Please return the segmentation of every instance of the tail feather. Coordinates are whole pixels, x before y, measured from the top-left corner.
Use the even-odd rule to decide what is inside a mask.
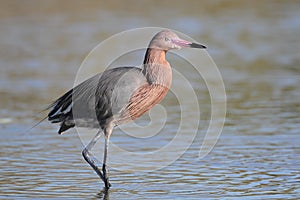
[[[57,123],[61,122],[65,120],[67,116],[67,114],[61,113],[59,114],[57,114],[52,116],[48,116],[48,120],[52,122],[50,123]]]
[[[48,115],[49,118],[55,116],[55,114],[59,114],[63,112],[71,105],[72,101],[72,97],[73,89],[72,89],[59,98],[48,107],[47,109],[51,109],[51,110]]]
[[[65,131],[69,129],[70,128],[72,128],[76,125],[74,124],[67,125],[65,122],[62,122],[59,130],[58,133],[61,134]]]
[[[72,89],[66,93],[51,104],[47,109],[51,111],[49,112],[48,116],[48,120],[52,123],[62,123],[59,125],[61,125],[59,130],[58,133],[60,134],[70,128],[74,127],[76,125],[70,122],[73,120],[72,109],[72,99],[73,89]]]

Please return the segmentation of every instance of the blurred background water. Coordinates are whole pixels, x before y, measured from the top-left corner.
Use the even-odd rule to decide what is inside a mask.
[[[0,95],[1,158],[0,163],[0,198],[62,198],[151,199],[209,199],[219,198],[280,199],[298,199],[300,195],[300,177],[299,173],[300,147],[300,119],[300,39],[300,1],[224,1],[220,0],[206,1],[99,1],[15,0],[1,0],[0,15]],[[218,66],[224,80],[227,96],[227,118],[221,137],[211,153],[202,159],[198,159],[199,144],[210,119],[210,98],[204,82],[200,85],[193,85],[201,106],[201,123],[198,136],[188,150],[175,163],[150,173],[128,173],[124,162],[124,170],[111,170],[111,179],[113,186],[108,193],[102,193],[102,184],[92,170],[81,157],[82,144],[75,130],[61,136],[56,135],[57,127],[44,122],[29,132],[25,131],[43,117],[45,113],[39,113],[53,100],[73,86],[75,76],[80,65],[87,54],[100,42],[114,34],[133,28],[139,28],[146,26],[164,27],[177,30],[208,46],[208,51]],[[172,132],[178,126],[176,117],[180,111],[175,97],[170,93],[162,104],[170,113],[170,118],[162,136],[166,140],[172,138]],[[150,150],[130,140],[116,130],[111,140],[128,149],[142,153]],[[151,143],[156,144],[163,138],[151,138]],[[176,61],[171,54],[168,59],[176,65]],[[109,48],[107,53],[113,52],[116,47]],[[202,77],[191,77],[191,82]],[[193,71],[187,70],[187,74],[193,75]],[[158,166],[160,161],[154,160]],[[139,57],[137,63],[143,60]]]

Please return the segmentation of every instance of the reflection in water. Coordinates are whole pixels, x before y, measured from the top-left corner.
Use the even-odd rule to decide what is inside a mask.
[[[24,3],[12,0],[2,4],[0,9],[1,43],[0,78],[0,119],[1,135],[0,184],[1,198],[62,198],[145,199],[149,197],[159,199],[177,199],[190,198],[194,199],[221,198],[296,199],[300,196],[299,183],[300,148],[299,143],[300,89],[299,46],[299,3],[291,1],[264,1],[253,4],[242,1],[190,1],[189,5],[184,2],[162,2],[160,7],[144,2],[146,9],[140,9],[140,5],[132,3],[128,11],[122,8],[122,3],[103,3],[99,6],[98,1],[74,3],[50,1],[40,2],[31,1]],[[169,55],[170,64],[183,73],[192,84],[199,99],[201,115],[201,122],[198,135],[194,142],[184,155],[167,167],[150,173],[140,173],[138,169],[134,171],[129,171],[130,160],[119,163],[118,169],[112,169],[111,176],[112,188],[107,192],[102,190],[103,184],[81,157],[82,143],[75,131],[59,136],[50,124],[44,122],[30,132],[23,132],[42,117],[37,113],[50,103],[52,97],[60,95],[72,86],[76,71],[84,57],[98,42],[115,33],[130,28],[149,24],[167,27],[189,34],[197,40],[205,43],[220,69],[225,83],[228,101],[226,125],[217,146],[204,159],[198,160],[199,149],[210,118],[210,99],[205,83],[199,75],[175,56]],[[115,131],[111,141],[131,151],[146,154],[154,148],[172,139],[178,127],[180,112],[176,96],[170,94],[162,104],[168,112],[168,121],[159,137],[152,137],[141,145],[120,131]],[[125,63],[140,64],[137,60],[127,57]],[[100,145],[94,154],[102,154],[102,149]],[[186,105],[192,112],[194,105]],[[107,53],[112,53],[116,47],[112,47]],[[159,165],[162,159],[152,161]],[[186,127],[185,134],[193,131]],[[142,120],[150,119],[146,116]]]

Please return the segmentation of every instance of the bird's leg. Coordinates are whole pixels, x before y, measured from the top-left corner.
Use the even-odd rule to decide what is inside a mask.
[[[99,130],[95,136],[90,142],[84,149],[82,152],[82,154],[84,158],[94,170],[102,180],[105,184],[105,180],[103,175],[100,170],[95,163],[95,159],[96,160],[93,155],[91,155],[90,151],[101,136],[101,130]]]
[[[112,128],[111,127],[104,129],[105,137],[105,145],[104,150],[103,165],[102,169],[104,178],[105,187],[108,189],[111,185],[109,182],[109,176],[107,166],[106,166],[108,154],[108,148],[110,136],[112,132]]]

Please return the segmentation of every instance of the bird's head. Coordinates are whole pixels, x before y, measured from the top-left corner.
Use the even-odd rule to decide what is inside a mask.
[[[160,49],[167,51],[171,49],[181,49],[182,47],[199,48],[205,49],[206,47],[203,45],[195,43],[181,39],[173,32],[169,30],[165,30],[161,31],[154,36],[149,45],[149,48]]]

